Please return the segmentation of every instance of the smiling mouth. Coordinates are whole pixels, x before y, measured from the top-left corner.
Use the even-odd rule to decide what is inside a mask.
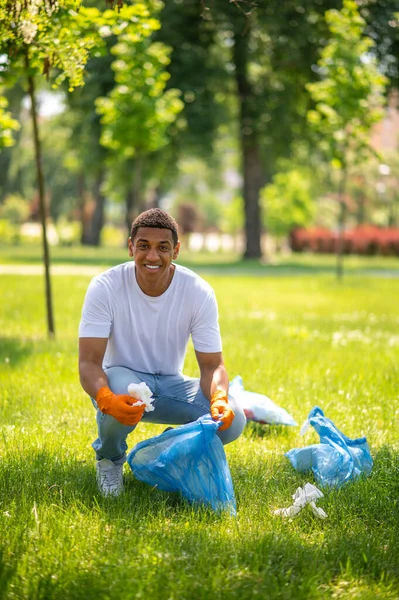
[[[145,265],[147,269],[149,269],[153,271],[154,271],[160,268],[160,266],[158,265]]]

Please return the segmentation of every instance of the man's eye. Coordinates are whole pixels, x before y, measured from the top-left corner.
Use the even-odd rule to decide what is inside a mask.
[[[138,245],[139,249],[146,249],[147,245],[145,244],[140,244]]]
[[[169,247],[167,246],[161,246],[160,249],[161,251],[165,252],[169,250]]]

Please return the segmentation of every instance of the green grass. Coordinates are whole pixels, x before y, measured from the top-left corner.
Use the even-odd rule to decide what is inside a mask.
[[[199,271],[208,273],[270,275],[335,273],[336,265],[336,257],[331,255],[293,254],[289,256],[274,255],[261,262],[257,260],[243,261],[237,253],[222,252],[218,253],[205,252],[191,253],[183,243],[178,262]],[[110,267],[129,259],[125,248],[102,247],[83,247],[79,246],[65,247],[54,246],[50,248],[51,263],[55,266],[64,265],[103,267]],[[355,274],[364,273],[375,273],[399,276],[399,257],[386,257],[346,256],[344,263],[346,272]],[[26,245],[14,246],[0,245],[0,266],[13,264],[38,265],[42,264],[42,250],[40,244],[30,246]]]
[[[399,279],[348,274],[341,285],[315,265],[307,277],[268,273],[269,277],[205,275],[218,293],[225,360],[231,377],[240,373],[247,389],[265,393],[290,412],[300,425],[316,403],[349,437],[367,435],[374,460],[373,474],[337,490],[327,490],[319,503],[329,516],[321,522],[304,510],[295,520],[285,521],[273,515],[273,509],[289,505],[296,487],[314,479],[311,474],[297,474],[283,454],[291,448],[318,441],[314,432],[301,439],[299,429],[248,424],[241,438],[226,448],[237,500],[237,518],[193,508],[177,495],[160,492],[134,480],[127,467],[125,474],[126,492],[118,499],[103,499],[96,490],[93,452],[90,445],[96,434],[94,410],[78,382],[76,333],[88,276],[54,276],[53,285],[57,338],[46,340],[42,276],[0,275],[0,599],[79,600],[182,599],[330,599],[393,600],[399,598],[399,311]],[[142,424],[129,439],[130,446],[163,430],[161,426]],[[190,347],[185,368],[187,374],[198,375],[193,352]]]

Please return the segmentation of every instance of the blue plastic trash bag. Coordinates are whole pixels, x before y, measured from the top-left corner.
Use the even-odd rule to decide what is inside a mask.
[[[277,424],[295,426],[298,425],[291,415],[284,409],[275,404],[272,400],[265,395],[245,390],[241,376],[237,375],[230,383],[229,388],[229,392],[236,400],[242,408],[248,421],[250,420],[264,424],[270,424],[275,425]]]
[[[312,425],[320,437],[320,443],[301,448],[292,449],[285,454],[295,469],[301,472],[312,470],[317,483],[323,486],[339,487],[362,474],[370,474],[373,463],[366,437],[354,439],[349,438],[339,431],[331,420],[325,417],[321,408],[316,406],[310,411],[307,424]]]
[[[236,515],[236,506],[233,486],[231,476],[222,442],[217,435],[217,431],[221,423],[213,420],[210,415],[205,415],[195,421],[175,428],[137,444],[128,455],[127,460],[136,478],[162,490],[172,492],[179,492],[191,502],[209,505],[215,510],[228,510],[231,514]]]

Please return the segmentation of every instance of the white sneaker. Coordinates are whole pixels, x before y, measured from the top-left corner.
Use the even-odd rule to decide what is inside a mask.
[[[101,493],[105,496],[119,496],[123,491],[123,464],[117,464],[108,459],[104,459],[96,461],[96,473],[98,486]]]

